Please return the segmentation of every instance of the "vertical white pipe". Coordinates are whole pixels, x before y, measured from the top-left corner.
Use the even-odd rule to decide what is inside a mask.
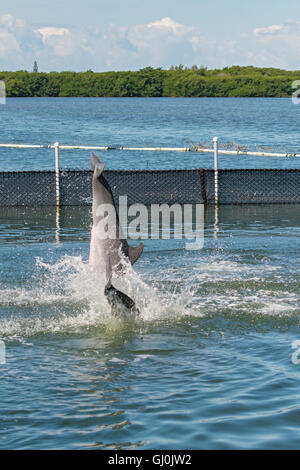
[[[219,204],[219,200],[218,181],[218,137],[214,137],[213,139],[214,149],[214,177],[215,197],[215,205],[217,208]]]
[[[55,239],[57,244],[61,243],[60,242],[60,211],[59,206],[56,206],[56,224]]]
[[[60,206],[60,190],[59,171],[59,144],[57,141],[55,144],[54,142],[55,158],[55,168],[56,186],[56,207],[59,208]]]
[[[215,199],[215,215],[214,234],[214,238],[217,239],[219,230],[218,225],[219,219],[218,215],[219,205],[219,201],[218,180],[218,137],[214,137],[213,139],[214,153],[214,179]]]
[[[60,205],[60,188],[59,167],[59,144],[57,141],[55,144],[54,142],[55,158],[55,172],[56,192],[56,234],[55,232],[56,243],[59,243],[60,225],[59,221]]]

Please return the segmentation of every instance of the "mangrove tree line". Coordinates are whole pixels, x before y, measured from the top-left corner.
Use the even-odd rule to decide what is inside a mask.
[[[202,67],[193,66],[189,68],[178,65],[167,70],[149,67],[136,71],[128,71],[96,73],[90,70],[83,72],[49,72],[51,73],[20,71],[12,72],[6,71],[0,72],[0,80],[4,80],[6,84],[6,92],[8,97],[288,97],[293,93],[292,82],[300,79],[300,71],[289,71],[273,68],[258,68],[251,66],[243,67],[235,66],[212,70]]]

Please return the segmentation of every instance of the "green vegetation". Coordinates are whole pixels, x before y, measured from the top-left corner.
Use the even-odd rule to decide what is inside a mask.
[[[289,71],[273,68],[258,68],[251,66],[243,67],[235,66],[212,70],[202,67],[193,66],[185,69],[182,65],[172,67],[168,70],[156,69],[149,67],[136,71],[109,72],[95,73],[90,70],[83,72],[61,72],[39,73],[35,63],[34,72],[21,71],[13,72],[0,72],[0,79],[6,82],[7,97],[125,97],[244,97],[287,97],[292,95],[292,81],[300,79],[300,71]]]

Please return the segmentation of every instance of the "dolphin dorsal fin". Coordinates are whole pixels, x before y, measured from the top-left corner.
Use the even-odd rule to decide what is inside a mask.
[[[99,158],[92,152],[91,155],[91,165],[94,172],[94,175],[97,177],[101,176],[104,170],[104,168],[106,164],[105,162],[100,162]]]
[[[141,242],[138,246],[134,247],[128,246],[128,256],[130,261],[132,265],[135,263],[142,253],[143,252],[144,244]]]

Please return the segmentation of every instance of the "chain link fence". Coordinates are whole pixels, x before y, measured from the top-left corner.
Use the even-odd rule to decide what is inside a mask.
[[[164,203],[171,204],[176,203],[183,204],[193,203],[215,204],[214,169],[194,169],[192,170],[105,170],[105,177],[111,187],[116,203],[119,196],[128,195],[128,204],[141,203],[148,205],[156,203],[160,204]],[[300,169],[218,169],[219,204],[255,204],[278,203],[300,203]],[[4,207],[23,206],[31,207],[40,206],[56,206],[56,176],[55,171],[27,171],[25,172],[0,172],[0,206]],[[92,170],[59,170],[60,206],[83,206],[92,204]]]

